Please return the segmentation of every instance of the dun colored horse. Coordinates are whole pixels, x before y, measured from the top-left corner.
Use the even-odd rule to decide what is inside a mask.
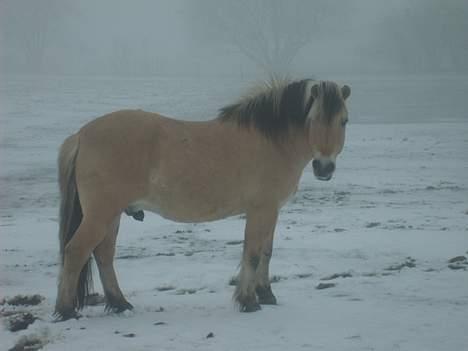
[[[90,262],[91,254],[95,257],[106,298],[108,310],[119,312],[132,308],[119,287],[113,265],[116,241],[121,214],[125,212],[140,220],[144,210],[155,212],[165,218],[181,222],[195,222],[210,221],[241,214],[246,214],[245,236],[242,262],[234,297],[241,311],[249,312],[259,310],[261,304],[277,304],[269,280],[269,264],[272,253],[273,237],[279,210],[296,190],[303,170],[311,160],[315,176],[321,180],[329,180],[334,172],[336,158],[343,148],[347,115],[345,100],[350,94],[350,88],[327,81],[293,81],[272,82],[240,99],[237,103],[222,108],[217,118],[208,121],[192,122],[177,120],[139,110],[117,111],[93,120],[63,142],[59,155],[59,181],[61,194],[59,239],[62,262],[55,312],[60,320],[78,316],[76,310],[83,307],[89,294]]]

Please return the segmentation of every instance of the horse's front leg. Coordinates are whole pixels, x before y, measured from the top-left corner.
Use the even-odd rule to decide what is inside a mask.
[[[276,305],[277,301],[272,291],[271,286],[269,274],[269,264],[272,256],[273,246],[274,230],[271,230],[268,236],[265,237],[262,246],[260,261],[256,274],[256,286],[255,290],[258,297],[259,304],[268,305]]]
[[[251,312],[261,309],[257,300],[256,291],[259,269],[262,269],[261,263],[264,249],[269,237],[272,239],[278,215],[278,211],[276,207],[258,207],[247,212],[243,256],[234,298],[239,305],[241,311],[246,312]],[[262,272],[262,277],[265,275]]]

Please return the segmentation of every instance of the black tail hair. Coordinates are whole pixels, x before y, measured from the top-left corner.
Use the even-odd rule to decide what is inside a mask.
[[[59,235],[61,262],[63,268],[64,261],[65,247],[72,238],[81,223],[83,216],[75,179],[75,163],[78,150],[78,146],[77,137],[73,136],[64,142],[60,151],[59,158],[59,182],[61,194],[60,212]],[[92,273],[91,258],[89,258],[81,270],[78,283],[76,298],[73,306],[81,310],[84,306],[87,298],[92,290]]]

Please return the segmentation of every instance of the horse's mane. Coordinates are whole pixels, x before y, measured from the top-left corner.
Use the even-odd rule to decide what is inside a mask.
[[[237,122],[238,126],[249,128],[253,127],[269,138],[278,139],[285,135],[292,128],[304,128],[310,110],[314,101],[311,92],[311,88],[315,83],[319,85],[319,97],[322,96],[320,105],[323,112],[322,117],[329,120],[343,107],[343,100],[337,84],[332,82],[315,82],[310,79],[296,81],[274,80],[254,89],[248,94],[235,103],[221,108],[218,117],[222,122],[231,121]]]

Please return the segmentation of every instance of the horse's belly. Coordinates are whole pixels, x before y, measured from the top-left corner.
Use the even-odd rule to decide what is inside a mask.
[[[197,164],[190,164],[182,162],[171,164],[167,160],[165,164],[160,164],[158,168],[151,171],[146,195],[131,207],[158,213],[165,218],[181,222],[202,222],[215,220],[243,213],[248,190],[231,177],[224,174],[220,175],[210,171],[207,167],[201,167]],[[178,156],[177,160],[185,158]],[[179,163],[183,163],[183,168]]]
[[[144,210],[156,213],[167,219],[173,220],[179,222],[203,222],[216,220],[239,214],[243,212],[239,205],[231,201],[220,201],[218,202],[206,201],[206,199],[193,197],[181,197],[177,198],[162,196],[158,196],[137,201],[129,206],[135,210]]]

